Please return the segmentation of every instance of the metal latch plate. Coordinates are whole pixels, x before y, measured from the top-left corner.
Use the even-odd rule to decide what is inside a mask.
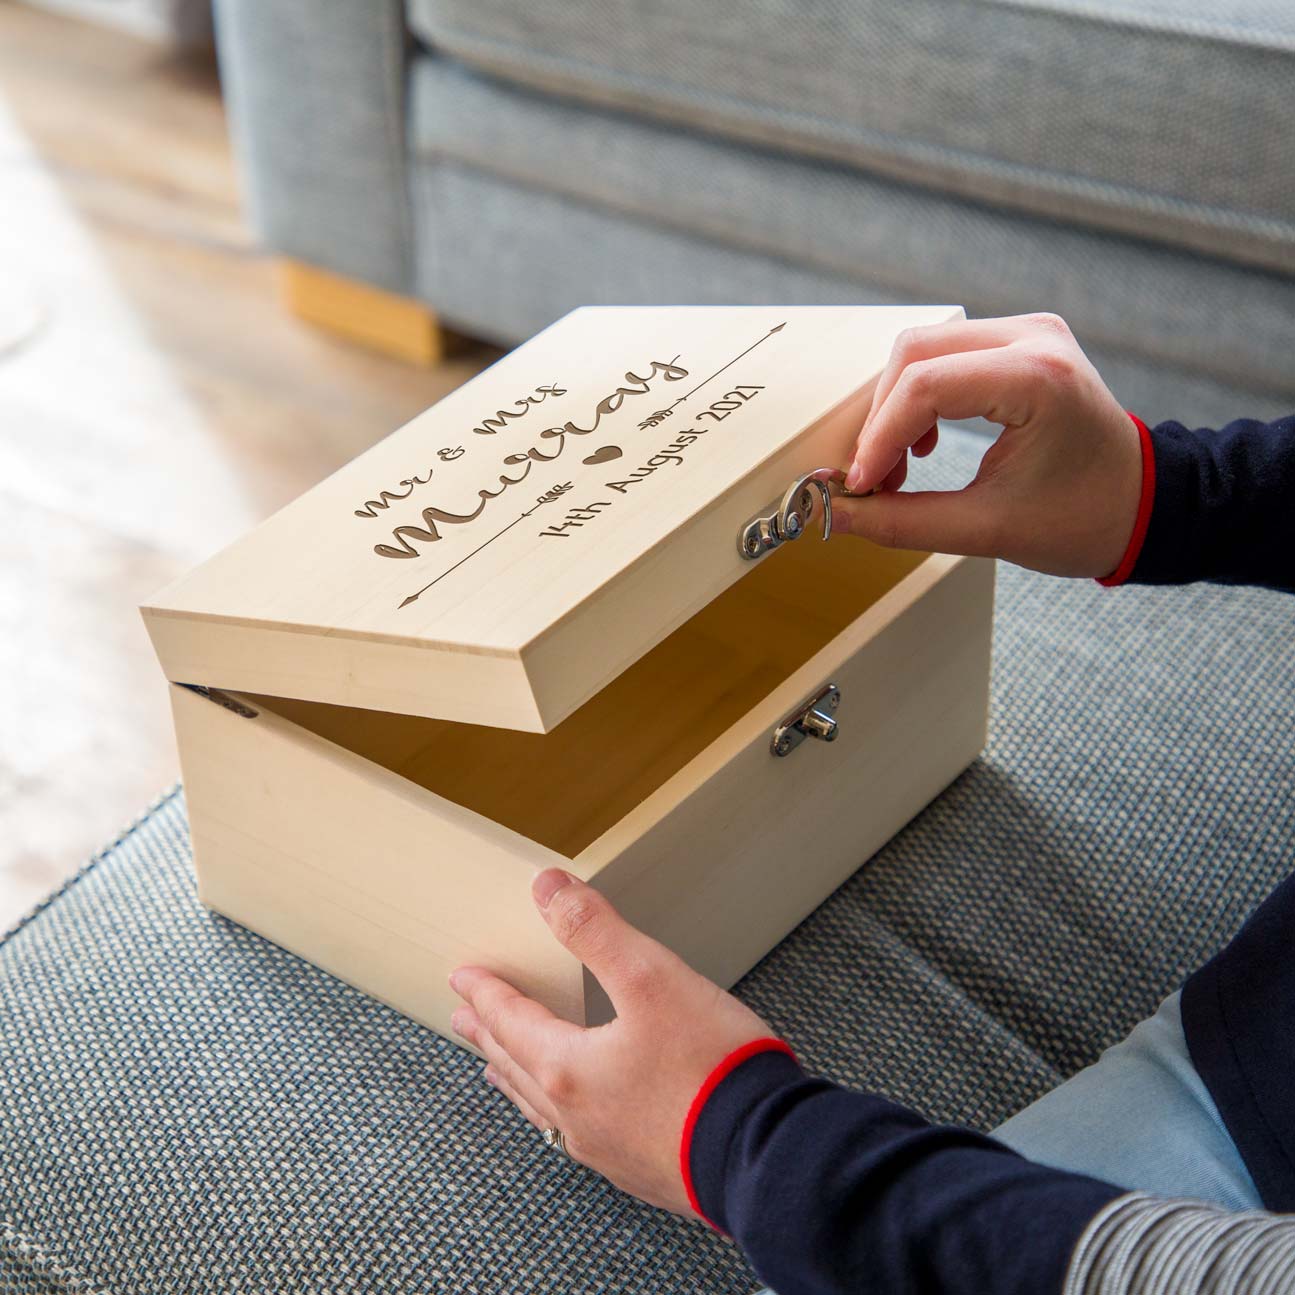
[[[817,494],[822,520],[822,538],[826,541],[831,536],[832,518],[831,496],[826,478],[831,475],[831,469],[818,469],[795,479],[781,499],[750,519],[741,527],[738,537],[738,551],[744,561],[755,561],[787,542],[798,538],[805,533]]]
[[[837,685],[829,683],[789,714],[775,729],[771,739],[771,753],[777,757],[786,757],[808,737],[830,742],[835,740],[838,734],[838,722],[834,716],[840,705],[841,693]]]

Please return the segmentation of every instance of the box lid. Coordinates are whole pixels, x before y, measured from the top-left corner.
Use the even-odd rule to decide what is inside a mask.
[[[844,462],[874,384],[901,329],[961,316],[959,307],[596,307],[570,313],[156,596],[142,609],[161,664],[173,681],[535,731],[549,730],[749,569],[736,544],[742,523],[779,496],[798,473]]]

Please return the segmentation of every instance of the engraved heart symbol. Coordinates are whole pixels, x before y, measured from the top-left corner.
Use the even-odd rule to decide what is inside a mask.
[[[583,463],[588,466],[595,466],[609,462],[622,456],[622,451],[618,446],[608,445],[599,448],[592,454],[583,459]]]

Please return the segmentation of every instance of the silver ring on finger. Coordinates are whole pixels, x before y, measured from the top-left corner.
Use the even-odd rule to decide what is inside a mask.
[[[547,1146],[559,1152],[566,1157],[570,1159],[570,1153],[567,1148],[564,1136],[561,1130],[555,1126],[549,1126],[542,1131],[543,1140]]]

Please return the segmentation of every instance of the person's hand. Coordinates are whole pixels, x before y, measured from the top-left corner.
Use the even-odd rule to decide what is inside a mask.
[[[910,329],[900,336],[879,381],[846,476],[846,489],[861,493],[881,488],[865,498],[833,498],[833,526],[888,546],[1003,558],[1054,575],[1104,577],[1117,568],[1132,534],[1139,506],[1142,471],[1139,433],[1060,319],[1049,314],[953,323]],[[936,418],[963,419],[980,416],[1004,428],[984,455],[974,482],[958,492],[898,492],[906,477],[908,451],[922,457],[936,448]]]
[[[561,1129],[569,1154],[639,1198],[679,1213],[692,1214],[680,1170],[680,1140],[690,1105],[709,1074],[731,1051],[771,1033],[760,1018],[657,942],[628,924],[599,892],[557,868],[541,872],[532,884],[535,901],[556,938],[595,975],[618,1013],[609,1024],[586,1029],[559,1018],[493,974],[476,967],[461,967],[450,976],[451,987],[466,1001],[451,1018],[454,1030],[486,1055],[486,1079],[504,1093],[536,1129]]]

